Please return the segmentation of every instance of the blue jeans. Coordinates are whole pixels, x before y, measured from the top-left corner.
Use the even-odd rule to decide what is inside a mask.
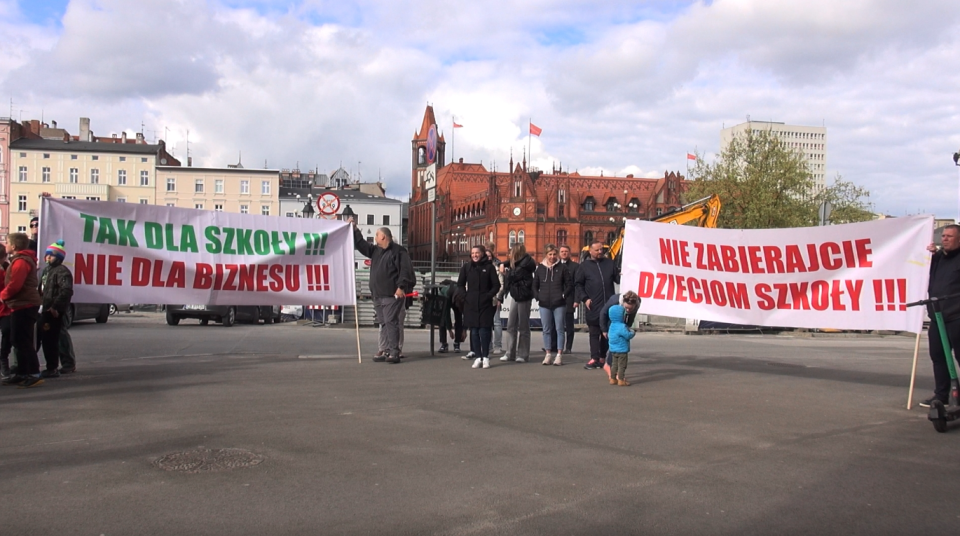
[[[490,345],[492,334],[492,327],[479,327],[481,328],[472,327],[470,328],[471,344],[471,350],[475,352],[477,357],[489,358]]]
[[[549,352],[555,352],[558,350],[563,350],[565,346],[565,326],[566,308],[565,305],[550,309],[541,306],[539,311],[542,323],[542,332],[544,343],[544,348]]]

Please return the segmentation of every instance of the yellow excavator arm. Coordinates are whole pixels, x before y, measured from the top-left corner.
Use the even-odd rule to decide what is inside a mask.
[[[718,195],[715,194],[685,205],[675,210],[653,218],[649,221],[680,225],[694,225],[700,227],[715,228],[721,207],[721,203]],[[621,227],[617,238],[609,248],[608,254],[610,258],[615,260],[620,256],[623,245],[625,227]],[[582,249],[581,258],[589,251],[589,244]]]

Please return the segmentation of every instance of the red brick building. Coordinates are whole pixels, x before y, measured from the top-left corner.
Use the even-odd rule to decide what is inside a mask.
[[[436,125],[433,107],[427,106],[421,127],[412,140],[412,182],[408,227],[407,246],[414,261],[429,261],[431,253],[431,225],[436,225],[437,260],[443,262],[468,261],[471,245],[496,242],[498,255],[503,259],[510,246],[520,241],[536,259],[541,259],[545,244],[568,245],[576,251],[596,239],[609,243],[613,241],[625,218],[648,218],[681,206],[683,176],[671,172],[658,179],[626,177],[586,176],[553,168],[550,173],[529,168],[525,162],[513,163],[512,158],[507,172],[490,171],[480,164],[459,162],[444,164],[445,141],[442,135],[438,135],[436,150],[436,220],[431,217],[431,205],[424,183],[427,167],[427,138],[430,127]]]

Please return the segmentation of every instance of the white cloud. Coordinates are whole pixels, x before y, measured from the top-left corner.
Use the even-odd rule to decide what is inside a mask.
[[[145,130],[148,139],[165,136],[179,157],[185,157],[187,130],[195,165],[220,166],[235,162],[240,151],[247,167],[289,167],[360,170],[368,181],[382,174],[393,196],[409,190],[410,137],[420,124],[425,103],[433,104],[451,156],[505,169],[511,153],[518,162],[527,146],[527,122],[531,119],[545,131],[531,142],[531,163],[545,169],[562,162],[564,169],[658,177],[666,171],[683,171],[686,153],[695,149],[711,158],[719,148],[719,129],[751,118],[828,126],[828,174],[838,173],[871,190],[876,208],[896,215],[923,209],[946,215],[956,214],[956,172],[948,158],[960,145],[954,59],[960,56],[959,23],[949,2],[902,3],[893,0],[807,1],[624,2],[571,0],[465,2],[307,1],[295,3],[245,1],[240,9],[217,3],[167,0],[72,0],[58,28],[28,23],[11,0],[0,0],[0,95],[34,117],[54,118],[72,130],[79,116],[91,117],[96,133]],[[451,115],[461,123],[453,156]]]

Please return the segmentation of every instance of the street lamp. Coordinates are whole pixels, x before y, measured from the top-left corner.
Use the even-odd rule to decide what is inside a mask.
[[[342,219],[345,221],[356,216],[356,214],[352,209],[349,204],[347,204],[342,213]]]
[[[314,218],[315,212],[314,207],[313,209],[312,195],[308,195],[307,200],[302,210],[302,214],[303,218],[306,218],[310,219]]]

